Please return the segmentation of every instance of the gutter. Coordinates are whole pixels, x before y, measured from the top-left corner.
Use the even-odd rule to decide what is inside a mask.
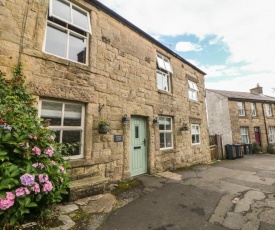
[[[83,0],[86,2],[96,7],[104,12],[110,16],[123,24],[138,34],[156,45],[169,53],[176,58],[187,64],[192,67],[199,72],[204,75],[206,75],[207,74],[189,62],[173,51],[165,46],[161,43],[130,22],[100,2],[96,0]]]

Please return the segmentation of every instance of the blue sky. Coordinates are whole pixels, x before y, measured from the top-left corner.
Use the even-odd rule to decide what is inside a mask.
[[[207,73],[205,80],[206,88],[248,92],[252,88],[258,83],[262,86],[266,95],[275,96],[272,88],[275,87],[275,46],[274,42],[275,34],[275,0],[191,0],[104,0],[99,0],[104,4],[146,32],[172,50],[202,70]]]

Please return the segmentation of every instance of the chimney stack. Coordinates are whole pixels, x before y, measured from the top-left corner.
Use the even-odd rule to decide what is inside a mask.
[[[255,94],[263,94],[263,87],[260,86],[258,82],[257,85],[255,88],[250,89],[250,93]]]

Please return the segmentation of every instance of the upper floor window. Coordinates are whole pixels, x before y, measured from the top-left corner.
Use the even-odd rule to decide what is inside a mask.
[[[241,127],[240,130],[241,138],[241,142],[244,143],[249,143],[249,136],[248,127]]]
[[[244,103],[243,102],[239,102],[237,103],[238,107],[238,112],[239,116],[245,116],[245,110]]]
[[[189,80],[188,81],[189,92],[188,90],[189,99],[191,99],[197,101],[198,99],[198,88],[196,83]]]
[[[84,128],[84,116],[85,110],[83,104],[64,102],[59,101],[41,100],[39,104],[39,111],[40,117],[44,119],[44,120],[49,119],[50,123],[49,127],[55,131],[56,137],[55,141],[59,143],[81,143],[81,145],[74,149],[69,151],[71,158],[78,158],[83,156],[83,150]]]
[[[266,110],[266,115],[267,117],[271,117],[272,115],[272,108],[271,104],[265,104]]]
[[[193,144],[200,144],[200,126],[197,124],[192,124],[191,127],[192,143]]]
[[[89,13],[72,3],[66,0],[49,0],[49,11],[47,23],[46,34],[44,45],[44,51],[62,58],[81,63],[85,64],[87,63],[88,47],[88,34],[91,33],[90,20]]]
[[[172,124],[172,118],[170,117],[166,117],[162,116],[164,117],[159,117],[159,124],[160,142],[160,149],[164,150],[165,149],[171,149],[173,146],[173,141]]]
[[[170,63],[169,59],[160,54],[157,54],[157,63],[158,67],[157,74],[157,85],[158,89],[163,90],[169,92],[171,92],[171,75],[173,72]]]
[[[252,116],[257,116],[256,105],[256,103],[251,103],[251,110]]]
[[[275,127],[273,126],[269,126],[271,127],[268,127],[269,142],[270,143],[275,143]]]

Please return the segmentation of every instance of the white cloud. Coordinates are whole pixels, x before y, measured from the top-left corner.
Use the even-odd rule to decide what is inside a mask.
[[[218,80],[220,76],[241,76],[232,81],[224,81],[216,84],[220,87],[227,87],[232,86],[231,89],[237,89],[242,86],[243,90],[254,87],[257,83],[262,83],[267,92],[271,93],[271,85],[275,86],[274,76],[275,78],[275,47],[274,43],[275,31],[274,23],[275,19],[275,5],[274,0],[266,0],[262,1],[258,0],[224,0],[220,1],[216,0],[172,0],[168,2],[164,0],[100,0],[105,4],[146,32],[155,36],[175,36],[183,34],[190,34],[202,39],[208,35],[217,36],[209,42],[210,45],[219,42],[225,43],[231,55],[223,66],[215,65],[198,67],[207,73],[207,78],[214,77]],[[249,63],[242,67],[234,66],[237,62]],[[240,75],[244,72],[253,74],[246,78]]]
[[[177,50],[175,51],[182,52],[186,52],[193,51],[198,52],[196,51],[201,51],[202,49],[199,45],[191,43],[192,42],[178,42],[176,45],[175,49]]]
[[[255,75],[251,75],[243,77],[238,77],[234,79],[225,80],[217,82],[207,82],[207,79],[205,84],[207,89],[212,89],[227,90],[232,91],[249,92],[249,89],[257,87],[256,86],[258,82],[263,88],[263,94],[275,97],[275,94],[273,88],[275,88],[275,81],[274,84],[270,84],[270,78],[274,76],[271,74],[253,74]]]

